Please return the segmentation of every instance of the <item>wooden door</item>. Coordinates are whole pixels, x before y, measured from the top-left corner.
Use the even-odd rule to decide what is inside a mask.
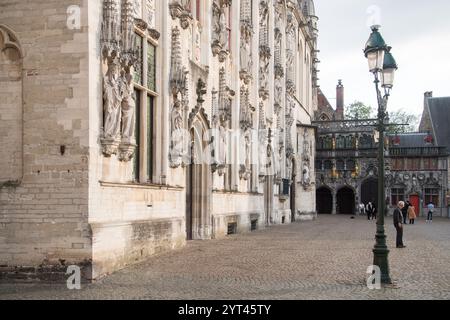
[[[409,200],[412,206],[414,206],[417,217],[421,216],[420,215],[420,209],[421,211],[420,204],[420,199],[418,195],[410,195]]]

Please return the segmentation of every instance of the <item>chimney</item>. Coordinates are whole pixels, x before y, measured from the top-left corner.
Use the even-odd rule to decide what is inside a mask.
[[[426,91],[424,95],[425,97],[426,98],[433,98],[433,92],[431,91],[427,92]]]
[[[336,88],[336,119],[339,120],[343,120],[344,118],[344,87],[342,83],[342,80],[338,80],[338,84]]]

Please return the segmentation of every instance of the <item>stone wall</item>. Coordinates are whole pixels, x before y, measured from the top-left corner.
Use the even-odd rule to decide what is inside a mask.
[[[14,34],[23,54],[22,72],[15,68],[9,72],[9,77],[17,78],[22,75],[22,92],[19,80],[10,82],[8,86],[1,85],[1,128],[6,120],[9,145],[2,141],[1,181],[5,178],[5,172],[12,172],[6,179],[20,180],[17,184],[0,185],[0,265],[17,267],[77,264],[84,264],[89,267],[91,256],[91,231],[88,224],[88,105],[87,95],[88,81],[87,36],[86,17],[81,9],[80,28],[69,29],[67,25],[69,6],[76,5],[83,10],[88,0],[48,0],[44,1],[9,1],[0,3],[0,21]],[[1,82],[5,74],[4,52],[0,62]],[[18,155],[23,146],[23,157]],[[2,112],[6,107],[10,112]],[[19,119],[23,110],[23,119]]]
[[[270,1],[252,1],[253,22],[249,40],[244,48],[239,3],[209,0],[203,2],[202,21],[195,21],[183,11],[176,17],[179,8],[163,1],[155,1],[154,29],[128,24],[120,35],[137,32],[156,47],[156,88],[152,142],[141,129],[139,146],[139,177],[133,176],[134,161],[105,151],[104,80],[113,58],[104,53],[105,38],[102,33],[103,1],[85,0],[42,0],[31,2],[12,0],[0,5],[0,21],[12,31],[24,60],[17,59],[8,52],[2,54],[0,62],[0,82],[8,82],[0,90],[0,133],[9,134],[0,140],[2,149],[8,154],[0,162],[0,265],[9,268],[30,266],[37,272],[46,271],[39,265],[62,273],[67,264],[86,266],[86,278],[97,278],[159,253],[186,245],[189,201],[198,200],[193,214],[195,237],[203,239],[219,238],[229,234],[229,224],[236,224],[235,232],[246,232],[265,227],[266,223],[289,223],[291,218],[290,202],[279,198],[279,185],[272,186],[274,191],[264,197],[264,178],[263,165],[259,161],[258,146],[272,164],[277,151],[282,160],[272,181],[292,178],[293,167],[286,169],[287,158],[300,157],[296,144],[296,122],[309,124],[315,107],[311,73],[315,40],[308,40],[308,25],[298,8]],[[205,165],[193,171],[200,178],[187,181],[189,167],[169,157],[177,103],[183,103],[183,129],[198,135],[194,143],[203,152],[208,153],[213,140],[202,140],[208,129],[215,128],[231,132],[264,129],[251,149],[241,140],[221,141],[214,153],[218,158],[228,148],[235,152],[227,158],[232,164],[213,166]],[[309,213],[312,201],[309,193],[298,187],[298,211]],[[274,52],[268,53],[274,45],[275,3],[280,11],[276,22],[283,39],[278,45],[276,66]],[[289,23],[292,37],[302,44],[302,49],[289,45],[284,31]],[[289,71],[292,93],[287,94],[285,78],[275,79],[275,73]],[[119,10],[127,22],[134,20],[130,13],[133,3],[129,1]],[[153,146],[151,178],[144,155],[148,144]],[[270,142],[269,131],[283,128],[289,122],[280,140]],[[243,49],[248,50],[252,63],[244,65]],[[116,62],[129,76],[134,69],[123,67],[123,61]],[[147,129],[145,111],[138,125]],[[258,16],[265,8],[269,11],[265,19]],[[225,14],[231,14],[230,26],[226,26]],[[243,154],[246,159],[245,165],[238,160]],[[266,208],[273,215],[266,220]],[[105,2],[107,10],[115,6]],[[274,110],[275,99],[280,105]],[[279,89],[275,94],[275,80]],[[76,26],[78,12],[80,25]],[[174,41],[178,32],[180,41]],[[315,163],[312,157],[310,171]],[[117,89],[111,81],[110,88]]]
[[[11,30],[5,26],[0,25],[0,100],[2,103],[0,106],[0,148],[1,152],[0,163],[0,184],[12,184],[16,183],[21,179],[22,173],[22,88],[22,51],[20,45],[15,38]]]

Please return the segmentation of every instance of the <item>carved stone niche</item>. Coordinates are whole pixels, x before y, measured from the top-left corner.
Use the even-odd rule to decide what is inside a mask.
[[[240,168],[239,175],[240,173],[240,179],[243,180],[248,181],[251,177],[251,170],[248,169],[245,165],[241,165]]]
[[[170,12],[172,19],[180,19],[180,24],[183,29],[187,29],[191,24],[193,22],[193,18],[191,12],[189,11],[191,0],[172,0],[172,1],[169,6]]]
[[[228,33],[226,17],[225,12],[225,8],[230,6],[232,1],[230,0],[213,0],[212,7],[212,11],[213,15],[212,20],[213,25],[212,36],[212,45],[211,43],[212,51],[214,56],[218,56],[220,62],[224,62],[227,58],[229,56],[229,52],[227,47],[228,43]]]
[[[252,74],[252,68],[253,64],[252,59],[252,47],[251,43],[252,39],[251,39],[253,32],[251,23],[247,21],[241,21],[241,50],[240,54],[241,58],[241,63],[240,78],[244,83],[248,85],[251,81],[253,79]]]
[[[290,79],[287,79],[286,82],[286,91],[289,95],[294,96],[295,94],[295,86],[294,82]]]

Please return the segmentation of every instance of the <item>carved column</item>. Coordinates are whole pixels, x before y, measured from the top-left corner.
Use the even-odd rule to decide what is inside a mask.
[[[170,86],[172,97],[172,101],[170,114],[171,132],[171,138],[169,155],[171,168],[178,168],[182,163],[182,158],[186,147],[184,142],[185,138],[183,129],[185,128],[186,110],[185,110],[189,103],[188,98],[188,84],[187,80],[188,72],[182,63],[180,35],[180,30],[176,27],[172,29],[172,52],[171,61],[170,82]]]

